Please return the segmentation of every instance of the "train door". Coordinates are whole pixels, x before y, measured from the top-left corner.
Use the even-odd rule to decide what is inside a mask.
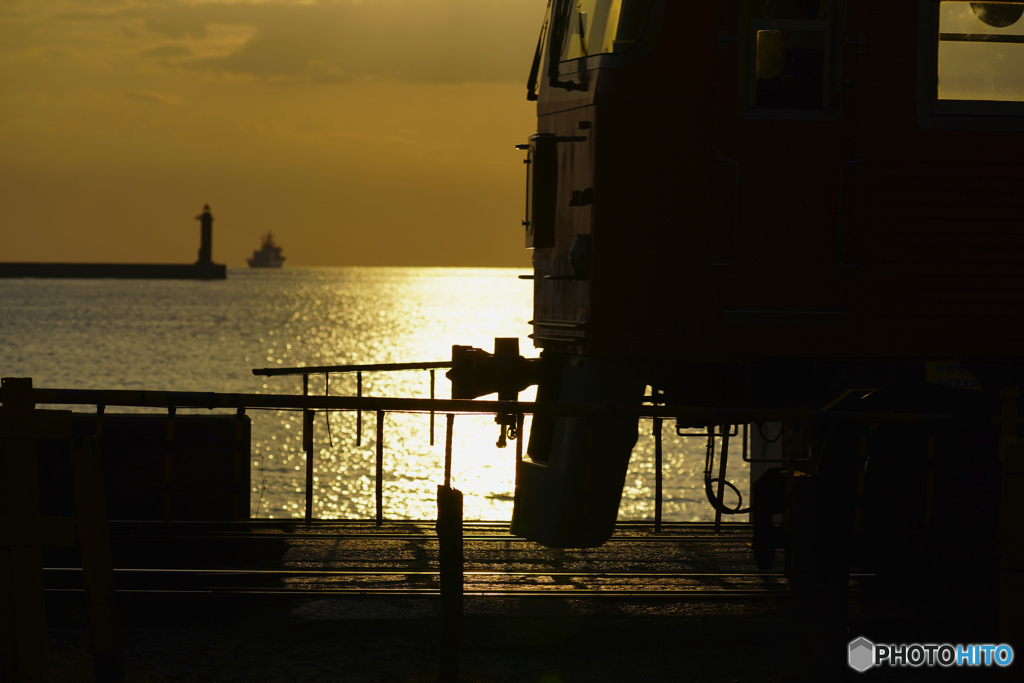
[[[844,3],[824,0],[744,0],[739,32],[724,49],[733,51],[739,74],[735,113],[726,113],[715,161],[727,200],[715,239],[713,265],[725,322],[824,322],[829,316],[841,322],[847,302],[845,287],[849,274],[844,265],[849,239],[849,206],[858,161],[853,140],[853,107],[842,83],[843,56],[846,49]]]
[[[863,327],[880,339],[899,339],[903,351],[962,361],[972,355],[1018,357],[1024,335],[1024,271],[1021,267],[1024,165],[1018,152],[1024,116],[1024,2],[972,2],[968,0],[921,0],[900,7],[898,15],[884,7],[872,7],[866,24],[871,27],[871,45],[864,58],[868,72],[886,75],[862,100],[862,116],[874,126],[863,142],[866,170],[863,186],[864,223],[859,235],[858,306]],[[916,35],[907,30],[917,22]]]

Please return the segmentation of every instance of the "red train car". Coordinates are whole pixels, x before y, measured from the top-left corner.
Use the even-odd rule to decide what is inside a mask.
[[[1024,385],[1024,161],[1020,153],[1024,114],[1024,2],[801,0],[727,0],[697,3],[662,0],[551,0],[533,65],[527,96],[537,101],[538,128],[527,145],[526,246],[533,250],[534,340],[544,358],[538,400],[640,404],[649,385],[669,404],[759,409],[844,407],[873,391],[873,407],[890,411],[998,413],[1001,389]],[[596,545],[611,533],[638,424],[630,419],[537,418],[518,475],[513,530],[551,546]],[[834,468],[849,477],[862,464],[851,435],[814,468]],[[943,383],[970,383],[970,390],[931,391]],[[826,452],[814,438],[813,457]]]

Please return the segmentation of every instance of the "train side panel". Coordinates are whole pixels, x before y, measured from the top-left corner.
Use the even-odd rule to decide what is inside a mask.
[[[999,404],[1002,388],[1024,384],[1024,160],[1018,154],[1024,121],[1024,2],[975,3],[953,0],[884,3],[790,0],[687,3],[662,0],[553,0],[546,58],[539,66],[538,130],[529,147],[531,203],[526,242],[534,251],[534,339],[547,369],[537,393],[544,401],[569,401],[596,395],[599,402],[638,406],[647,384],[667,403],[716,407],[823,409],[881,389],[891,411],[958,409],[963,397],[931,395],[941,368],[955,367],[981,395],[979,415]],[[597,544],[609,533],[637,425],[619,424],[594,447],[593,429],[576,418],[535,422],[526,459],[538,465],[517,478],[516,528],[556,545]],[[588,53],[578,27],[608,26],[618,10],[633,23]],[[860,450],[848,449],[837,469],[847,476],[857,468]],[[604,472],[598,486],[582,472]],[[977,459],[989,466],[995,457],[989,451]]]
[[[849,357],[886,359],[1012,355],[1024,338],[1021,262],[1024,195],[1014,190],[1024,175],[1021,163],[1003,154],[1012,131],[986,129],[989,123],[975,116],[973,130],[927,127],[918,82],[929,78],[929,52],[937,41],[928,25],[915,31],[931,2],[879,9],[861,4],[848,18],[822,10],[811,19],[752,17],[756,3],[745,3],[743,17],[731,17],[724,4],[698,9],[669,2],[651,14],[663,23],[640,56],[610,68],[583,69],[585,60],[566,73],[581,89],[542,88],[539,132],[576,142],[557,142],[556,238],[550,247],[535,249],[536,334],[542,349],[643,358]],[[785,93],[751,94],[758,86],[759,34],[786,33],[777,27],[807,29],[805,58],[825,63],[820,108],[809,108],[797,98],[789,110]],[[574,274],[569,261],[574,246],[586,255],[585,274]],[[735,25],[743,27],[734,41],[718,39]],[[864,34],[866,46],[849,37]]]

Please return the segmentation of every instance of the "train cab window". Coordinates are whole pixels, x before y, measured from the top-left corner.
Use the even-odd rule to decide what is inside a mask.
[[[919,45],[918,122],[924,129],[1024,130],[1024,1],[979,2],[966,0],[919,0],[921,38]]]
[[[629,49],[642,41],[653,0],[550,0],[548,16],[538,46],[528,83],[528,99],[535,100],[538,96],[537,85],[543,59],[550,87],[571,90],[587,89],[579,81],[565,76],[597,67],[620,67],[629,56],[642,52]]]
[[[1024,102],[1024,2],[976,2],[943,0],[940,4],[938,29],[937,100],[1013,102]]]
[[[560,61],[567,61],[595,55],[620,52],[631,46],[640,35],[650,0],[562,0],[560,19],[563,25],[564,36],[561,48]]]
[[[747,3],[749,35],[746,64],[744,102],[747,113],[783,115],[787,112],[799,114],[827,111],[834,108],[832,38],[831,3],[820,0],[751,0]]]

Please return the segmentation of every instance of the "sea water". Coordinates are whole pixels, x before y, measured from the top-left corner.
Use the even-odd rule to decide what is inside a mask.
[[[537,356],[530,340],[531,282],[518,279],[519,269],[415,268],[335,268],[230,269],[225,281],[21,279],[0,279],[0,377],[31,377],[35,387],[302,394],[301,376],[254,376],[253,368],[413,362],[450,360],[453,343],[493,350],[494,337],[518,337],[523,355]],[[320,518],[366,519],[375,515],[375,412],[363,413],[361,444],[357,444],[357,415],[351,412],[317,413],[314,425],[315,473],[313,515]],[[388,413],[384,425],[384,515],[390,519],[433,519],[436,515],[436,488],[443,480],[445,416],[435,416],[435,440],[431,446],[429,415]],[[305,471],[300,412],[252,411],[251,515],[262,518],[300,517],[304,515]],[[453,447],[453,485],[464,492],[465,519],[509,520],[513,500],[515,447],[497,448],[498,428],[491,416],[459,416],[455,420]],[[704,493],[705,440],[676,437],[671,420],[664,423],[663,520],[704,521],[715,517]],[[620,519],[651,519],[654,515],[654,443],[651,420],[641,420],[620,509]],[[363,395],[428,398],[431,377],[424,371],[363,373]],[[317,395],[356,395],[355,375],[312,376],[308,392]],[[734,452],[728,477],[747,494],[747,469]],[[436,372],[436,397],[450,398],[450,385],[441,370]],[[525,401],[535,398],[532,388],[519,396]]]

